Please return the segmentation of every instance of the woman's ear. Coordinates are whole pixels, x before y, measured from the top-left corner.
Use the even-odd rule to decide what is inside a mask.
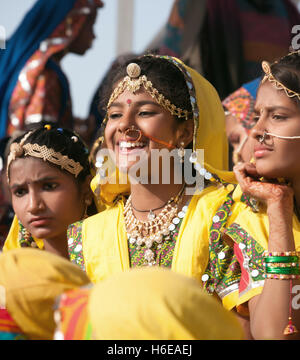
[[[181,145],[183,143],[185,147],[193,141],[194,127],[194,121],[191,119],[190,119],[183,122],[180,122],[179,127],[178,125],[176,133],[177,135],[177,147],[179,148]]]

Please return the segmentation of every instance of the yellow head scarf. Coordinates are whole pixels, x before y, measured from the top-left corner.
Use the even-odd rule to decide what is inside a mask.
[[[175,65],[182,73],[185,78],[190,94],[190,99],[193,111],[194,119],[194,133],[193,150],[204,149],[204,162],[208,165],[209,169],[215,173],[219,170],[223,170],[222,179],[226,178],[234,181],[234,177],[232,173],[224,171],[228,169],[228,143],[225,130],[225,117],[223,108],[219,97],[214,87],[202,76],[196,71],[186,65],[180,60],[176,58],[167,56],[158,56]],[[110,205],[118,195],[130,192],[130,186],[127,181],[127,185],[120,185],[119,180],[115,185],[108,182],[101,184],[101,179],[98,173],[93,179],[91,183],[91,187],[93,191],[98,197],[100,201]],[[120,177],[119,172],[116,168],[116,174],[112,174],[112,177]]]
[[[105,340],[227,340],[238,340],[243,339],[243,332],[237,320],[233,314],[227,311],[212,297],[204,293],[199,286],[199,282],[169,270],[147,269],[136,269],[113,276],[95,285],[91,292],[88,307],[94,338]]]
[[[89,280],[85,273],[80,270],[80,268],[63,258],[53,254],[35,249],[24,248],[26,249],[16,249],[0,255],[0,286],[2,290],[1,303],[0,305],[6,308],[14,320],[24,333],[30,339],[53,339],[53,335],[55,328],[55,324],[53,314],[53,308],[56,297],[69,290],[89,284]]]

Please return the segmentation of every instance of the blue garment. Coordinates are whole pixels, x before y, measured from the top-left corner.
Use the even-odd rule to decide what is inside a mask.
[[[11,95],[17,83],[19,74],[28,60],[40,46],[40,42],[44,40],[50,36],[56,28],[64,19],[77,0],[38,0],[31,10],[25,16],[18,28],[6,44],[6,49],[0,52],[0,139],[6,135],[8,115],[8,111]]]
[[[258,88],[262,78],[260,77],[257,78],[247,83],[242,85],[242,87],[246,89],[254,99],[256,99],[257,93]]]

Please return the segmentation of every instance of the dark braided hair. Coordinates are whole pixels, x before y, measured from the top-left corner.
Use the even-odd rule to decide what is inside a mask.
[[[24,144],[28,143],[35,144],[35,143],[41,146],[45,145],[47,148],[51,148],[55,151],[67,156],[76,162],[79,162],[83,168],[75,179],[79,182],[84,182],[87,176],[91,174],[91,166],[89,160],[89,153],[88,149],[84,143],[80,136],[71,131],[67,129],[56,126],[51,124],[46,128],[47,125],[39,127],[33,130],[33,133],[29,135]],[[19,143],[22,139],[24,135],[17,137],[13,142]],[[69,172],[58,166],[60,165],[53,164],[53,166],[57,166],[61,171]]]
[[[290,53],[283,57],[279,60],[275,62],[271,65],[271,71],[274,78],[288,88],[288,89],[300,94],[300,52],[293,52],[295,53]],[[300,101],[297,97],[293,97],[292,100],[297,102],[298,105],[300,105]]]

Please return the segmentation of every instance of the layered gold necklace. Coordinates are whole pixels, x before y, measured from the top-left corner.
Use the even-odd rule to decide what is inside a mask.
[[[134,216],[131,194],[129,197],[124,208],[124,212],[125,224],[130,244],[135,245],[139,251],[144,245],[146,249],[144,256],[145,264],[151,266],[155,264],[154,258],[155,258],[154,248],[161,245],[162,241],[170,239],[170,234],[174,226],[173,220],[177,217],[179,210],[179,205],[184,195],[185,183],[184,185],[176,196],[171,198],[165,205],[161,207],[162,209],[157,216],[153,211],[158,209],[144,210],[141,212],[148,212],[148,221],[139,220]]]

